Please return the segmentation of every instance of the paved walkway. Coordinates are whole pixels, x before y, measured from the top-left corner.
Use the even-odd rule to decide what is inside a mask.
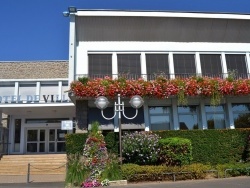
[[[249,177],[243,176],[245,177],[225,178],[218,179],[200,180],[189,180],[185,181],[167,182],[147,182],[131,184],[119,186],[112,186],[112,188],[165,188],[250,188],[250,177]],[[36,181],[29,183],[0,183],[0,188],[64,188],[65,185],[64,182],[34,182]],[[40,176],[41,180],[46,177],[44,177]]]

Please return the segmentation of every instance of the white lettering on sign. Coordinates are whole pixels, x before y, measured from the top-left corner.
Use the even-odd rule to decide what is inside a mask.
[[[65,103],[70,102],[66,95],[61,95],[63,96],[57,95],[42,95],[41,99],[39,95],[28,95],[24,96],[18,95],[11,95],[7,96],[7,95],[5,96],[0,96],[0,103]],[[22,100],[22,98],[26,99],[27,100]]]

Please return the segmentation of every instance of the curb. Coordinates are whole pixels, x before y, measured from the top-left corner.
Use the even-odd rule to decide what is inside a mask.
[[[109,186],[116,186],[123,185],[127,185],[127,180],[117,180],[115,181],[109,181]]]

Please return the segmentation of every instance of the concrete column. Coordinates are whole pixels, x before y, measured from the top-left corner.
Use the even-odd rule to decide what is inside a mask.
[[[144,113],[144,119],[145,127],[145,131],[147,131],[151,130],[151,127],[149,114],[148,101],[146,100],[145,99],[143,107]]]
[[[146,80],[147,80],[147,76],[146,63],[146,56],[145,52],[142,52],[141,55],[141,74],[143,79]]]
[[[179,130],[180,129],[179,125],[178,114],[177,103],[177,99],[172,99],[172,110],[173,124],[173,129],[175,130]]]
[[[62,81],[59,81],[58,84],[58,96],[59,96],[57,100],[61,101],[62,99]]]
[[[169,52],[169,57],[168,55],[169,61],[169,68],[170,78],[173,79],[175,78],[175,74],[173,73],[175,73],[174,69],[174,65],[173,54],[172,52]]]
[[[247,69],[248,78],[250,78],[250,59],[249,52],[247,52],[246,55],[246,63],[247,67],[246,65]]]
[[[226,62],[226,57],[224,51],[221,55],[221,59],[222,67],[223,78],[227,78],[228,76],[228,74]]]
[[[232,105],[231,101],[227,98],[226,100],[227,102],[225,104],[225,112],[226,112],[225,116],[226,122],[225,121],[226,125],[226,128],[231,129],[235,129],[233,115],[232,109]]]
[[[41,83],[40,82],[36,82],[36,95],[39,96],[38,99],[37,103],[38,102],[40,101],[40,95],[41,87]]]
[[[76,70],[75,69],[75,49],[76,45],[75,28],[75,15],[71,14],[70,17],[69,35],[69,72],[68,76],[69,74],[68,80],[69,78],[69,86],[70,84],[74,79]]]
[[[88,128],[88,120],[87,122],[88,116],[88,101],[86,100],[76,100],[76,105],[75,103],[76,109],[76,123],[77,121],[76,133],[82,132],[86,132],[86,131]]]
[[[118,68],[117,57],[117,53],[113,52],[115,53],[112,53],[112,77],[113,79],[117,79],[118,77]]]
[[[208,129],[207,124],[206,115],[205,108],[205,104],[203,99],[201,99],[200,102],[200,107],[201,121],[201,127],[198,128],[200,129],[204,129],[202,130],[207,129]]]
[[[200,60],[200,56],[199,52],[196,52],[195,55],[196,71],[196,74],[199,76],[203,75],[202,74],[201,65]]]

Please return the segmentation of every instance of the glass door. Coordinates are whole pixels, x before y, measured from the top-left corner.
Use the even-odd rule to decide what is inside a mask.
[[[67,151],[65,149],[65,136],[67,132],[66,130],[62,130],[58,128],[54,128],[52,129],[53,128],[49,129],[49,152],[52,153],[63,152]]]
[[[26,152],[29,153],[44,153],[46,148],[46,130],[44,129],[28,129],[27,132],[27,137]]]

